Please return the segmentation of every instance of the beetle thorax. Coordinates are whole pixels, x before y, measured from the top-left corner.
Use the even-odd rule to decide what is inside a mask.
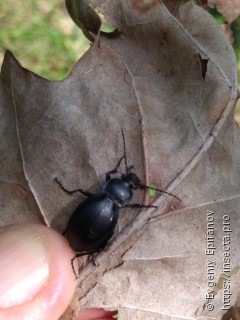
[[[106,195],[107,198],[111,201],[119,208],[126,206],[130,201],[132,198],[132,191],[127,184],[123,181],[120,179],[115,178],[108,180],[104,185],[102,189],[102,193]]]

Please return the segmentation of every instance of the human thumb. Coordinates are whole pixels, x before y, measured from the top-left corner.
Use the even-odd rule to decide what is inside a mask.
[[[67,307],[74,293],[77,282],[74,275],[71,265],[71,259],[74,255],[66,240],[61,235],[49,228],[40,225],[28,224],[19,224],[5,227],[0,230],[0,316],[0,320],[32,319],[33,320],[57,320]]]

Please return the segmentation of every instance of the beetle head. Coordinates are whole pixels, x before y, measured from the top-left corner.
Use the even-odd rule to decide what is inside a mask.
[[[138,189],[141,184],[141,180],[139,178],[135,173],[132,172],[128,172],[130,173],[124,174],[122,176],[122,180],[126,185],[127,183],[128,187],[135,190]]]

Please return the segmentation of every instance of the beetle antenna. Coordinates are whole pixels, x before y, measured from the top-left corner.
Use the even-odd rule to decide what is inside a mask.
[[[130,174],[130,167],[128,167],[127,163],[126,150],[126,146],[124,132],[122,128],[123,145],[124,151],[124,159],[126,170],[127,175],[129,172]]]
[[[181,202],[183,201],[178,197],[166,191],[159,189],[153,188],[155,187],[146,186],[141,184],[137,184],[137,186],[141,189],[146,189],[144,190],[148,189],[148,190],[150,189],[163,193],[167,194],[177,199]]]

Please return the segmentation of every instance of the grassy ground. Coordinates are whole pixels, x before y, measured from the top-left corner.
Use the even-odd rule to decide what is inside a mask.
[[[53,0],[27,0],[21,1],[10,0],[6,1],[0,1],[0,64],[1,66],[5,49],[10,49],[25,67],[49,79],[55,80],[64,78],[78,59],[89,47],[89,43],[82,34],[80,30],[74,24],[70,18],[65,7],[65,1]]]
[[[29,0],[21,1],[9,0],[7,1],[0,1],[0,65],[1,65],[5,50],[10,49],[22,64],[22,65],[42,76],[52,80],[59,80],[64,78],[72,68],[74,64],[87,49],[89,47],[89,43],[78,28],[72,21],[67,12],[64,0]],[[240,102],[237,108],[236,117],[240,124]],[[240,44],[240,35],[238,31],[238,41]],[[240,60],[240,50],[238,55]]]

